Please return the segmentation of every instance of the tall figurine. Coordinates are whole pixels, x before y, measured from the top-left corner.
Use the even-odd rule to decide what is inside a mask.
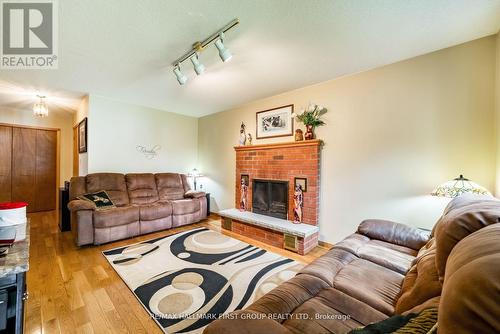
[[[247,139],[247,145],[252,145],[252,141],[253,139],[251,134],[249,133],[248,132]]]
[[[248,186],[245,182],[245,179],[242,178],[241,180],[240,195],[240,211],[246,211],[247,209],[247,200]]]
[[[246,136],[245,125],[242,121],[240,128],[240,137],[239,142],[240,146],[244,146],[246,143]]]
[[[294,219],[293,223],[295,224],[299,224],[302,222],[303,214],[303,193],[302,186],[300,185],[296,185],[295,189],[294,198]]]

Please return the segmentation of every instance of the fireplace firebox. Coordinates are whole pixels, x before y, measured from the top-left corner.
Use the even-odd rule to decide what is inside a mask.
[[[252,211],[255,213],[262,214],[283,219],[288,219],[288,192],[289,186],[288,181],[269,180],[261,179],[252,179],[253,186],[252,189]]]

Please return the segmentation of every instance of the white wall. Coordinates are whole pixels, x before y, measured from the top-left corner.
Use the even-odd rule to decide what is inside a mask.
[[[72,173],[72,163],[73,141],[72,134],[73,114],[67,111],[58,110],[54,107],[49,109],[49,116],[42,118],[34,116],[31,108],[19,109],[11,109],[3,107],[0,113],[0,123],[4,123],[51,128],[56,128],[60,129],[60,172],[59,185],[63,186],[65,180],[70,180]]]
[[[198,150],[198,120],[195,118],[115,101],[96,95],[91,95],[89,99],[88,144],[88,172],[118,172],[122,173],[137,172],[188,172],[196,166]],[[143,146],[149,149],[157,145],[161,147],[156,158],[149,159],[137,150],[137,146]]]
[[[326,126],[318,128],[317,134],[325,143],[322,154],[320,214],[320,240],[336,242],[353,232],[361,220],[368,218],[385,218],[416,226],[431,228],[448,200],[427,196],[436,185],[462,174],[492,190],[495,185],[495,162],[496,158],[494,94],[496,37],[491,36],[482,39],[366,72],[307,87],[250,103],[235,109],[203,117],[199,121],[199,166],[206,175],[206,189],[212,193],[214,210],[225,209],[234,206],[235,156],[233,146],[237,144],[240,122],[244,121],[249,132],[255,134],[255,112],[292,103],[297,109],[308,105],[310,101],[326,106],[329,110],[325,118]],[[255,142],[260,143],[294,140],[289,137]]]

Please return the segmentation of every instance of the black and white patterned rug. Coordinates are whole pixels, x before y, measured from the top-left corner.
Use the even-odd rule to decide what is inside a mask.
[[[295,261],[250,245],[207,228],[198,228],[176,234],[102,252],[108,261],[165,333],[201,333],[208,324],[223,314],[246,307],[261,296],[293,276],[304,266]]]

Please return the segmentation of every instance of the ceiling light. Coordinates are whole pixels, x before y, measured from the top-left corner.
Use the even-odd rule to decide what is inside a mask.
[[[224,35],[222,32],[220,35],[220,38],[215,41],[215,45],[219,52],[219,55],[222,61],[225,62],[231,59],[232,57],[232,55],[230,51],[224,46],[223,41]]]
[[[188,80],[186,76],[181,72],[180,67],[179,65],[176,65],[173,71],[180,85],[184,85],[187,81]]]
[[[190,59],[193,65],[195,71],[197,75],[201,75],[204,71],[205,69],[204,65],[199,62],[198,55],[196,52],[193,56],[190,57]]]
[[[191,60],[197,75],[200,75],[205,71],[205,66],[199,62],[199,54],[207,48],[210,44],[214,43],[219,52],[219,55],[223,62],[228,61],[232,56],[231,52],[224,46],[224,33],[228,31],[240,23],[238,19],[234,19],[225,26],[204,40],[203,41],[194,43],[189,51],[179,58],[172,64],[174,67],[174,72],[180,85],[184,85],[187,81],[187,79],[180,70],[180,65],[187,60]]]
[[[39,97],[39,102],[34,104],[33,108],[33,112],[35,116],[40,117],[44,117],[48,116],[48,107],[46,103],[45,103],[43,99],[47,98],[46,97],[41,95],[37,95],[38,99]]]

